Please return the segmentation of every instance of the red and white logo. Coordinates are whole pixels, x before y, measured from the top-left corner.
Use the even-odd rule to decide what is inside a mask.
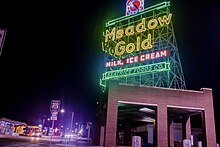
[[[140,11],[144,9],[144,0],[128,0],[126,3],[126,15],[131,15],[136,14]]]

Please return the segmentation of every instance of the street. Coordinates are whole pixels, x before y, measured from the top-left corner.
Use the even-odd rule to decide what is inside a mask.
[[[94,147],[96,146],[91,142],[78,140],[77,141],[73,139],[71,141],[67,141],[64,137],[64,140],[63,138],[61,143],[61,137],[52,137],[52,141],[50,143],[51,138],[47,136],[39,137],[34,137],[20,136],[16,136],[0,135],[0,147],[51,147],[49,146],[54,147],[83,147],[87,146]]]

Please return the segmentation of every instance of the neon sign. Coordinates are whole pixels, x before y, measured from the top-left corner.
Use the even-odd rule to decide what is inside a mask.
[[[172,15],[169,11],[159,10],[162,9],[166,9],[167,6],[169,6],[169,2],[165,2],[143,9],[144,5],[144,0],[127,0],[126,7],[126,16],[119,17],[106,23],[106,28],[103,33],[104,38],[102,44],[102,49],[105,53],[105,63],[104,61],[105,71],[100,80],[100,86],[106,87],[108,80],[116,78],[121,82],[128,83],[141,83],[142,79],[144,84],[148,82],[147,78],[151,78],[151,74],[153,74],[157,72],[161,72],[153,81],[158,79],[161,75],[161,77],[165,74],[170,70],[170,64],[173,66],[171,62],[170,56],[173,56],[173,46],[164,40],[172,35],[167,33],[170,32]]]
[[[170,14],[161,16],[157,18],[153,18],[149,20],[146,20],[146,18],[142,18],[141,22],[129,26],[124,29],[121,27],[115,27],[110,30],[107,29],[105,33],[105,41],[102,45],[102,49],[107,53],[115,57],[116,58],[124,57],[126,55],[133,54],[131,53],[136,53],[142,50],[148,50],[153,48],[153,41],[154,39],[152,33],[149,33],[149,32],[164,26],[170,24],[172,16],[171,12]],[[133,42],[127,41],[131,36],[136,36],[136,40],[132,39]],[[142,36],[142,41],[140,35],[144,36],[143,38]]]

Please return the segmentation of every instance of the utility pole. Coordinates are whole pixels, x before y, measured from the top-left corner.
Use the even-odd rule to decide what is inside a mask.
[[[72,133],[72,126],[74,114],[74,112],[71,112],[71,116],[70,129],[70,136]],[[71,141],[71,135],[69,138],[69,141]]]

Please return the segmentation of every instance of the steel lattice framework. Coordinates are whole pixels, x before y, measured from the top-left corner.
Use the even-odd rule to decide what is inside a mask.
[[[162,27],[158,27],[152,30],[148,30],[144,33],[135,34],[131,36],[122,38],[126,42],[133,42],[137,45],[137,35],[139,35],[141,40],[143,40],[143,38],[147,38],[147,34],[151,34],[152,41],[153,47],[149,50],[141,50],[138,52],[134,52],[128,55],[126,54],[120,57],[115,56],[112,52],[114,52],[112,49],[116,42],[111,42],[102,46],[105,52],[105,62],[109,62],[109,61],[127,58],[131,56],[138,56],[146,53],[150,51],[155,51],[153,52],[159,51],[165,49],[169,49],[169,57],[165,58],[161,58],[153,60],[148,60],[144,62],[140,62],[133,64],[126,64],[122,66],[118,66],[114,67],[106,68],[102,78],[100,81],[100,86],[101,84],[105,90],[106,82],[110,79],[118,79],[120,83],[126,84],[151,86],[171,88],[180,89],[186,89],[185,81],[181,64],[175,36],[172,21],[169,24]],[[110,21],[106,25],[106,29],[111,30],[115,27],[118,29],[122,28],[124,29],[131,25],[135,25],[141,22],[142,18],[146,18],[146,20],[157,18],[161,16],[170,14],[169,5],[170,7],[170,2],[164,2],[147,8],[135,15],[124,16]],[[150,65],[152,67],[146,67],[155,70],[147,70],[133,74],[121,74],[121,76],[117,76],[118,74],[123,72],[127,69],[133,70],[134,68],[148,66]],[[160,63],[166,63],[164,69]],[[114,72],[111,76],[109,74],[111,71]],[[104,37],[107,34],[103,33]],[[131,71],[125,71],[128,73]]]

